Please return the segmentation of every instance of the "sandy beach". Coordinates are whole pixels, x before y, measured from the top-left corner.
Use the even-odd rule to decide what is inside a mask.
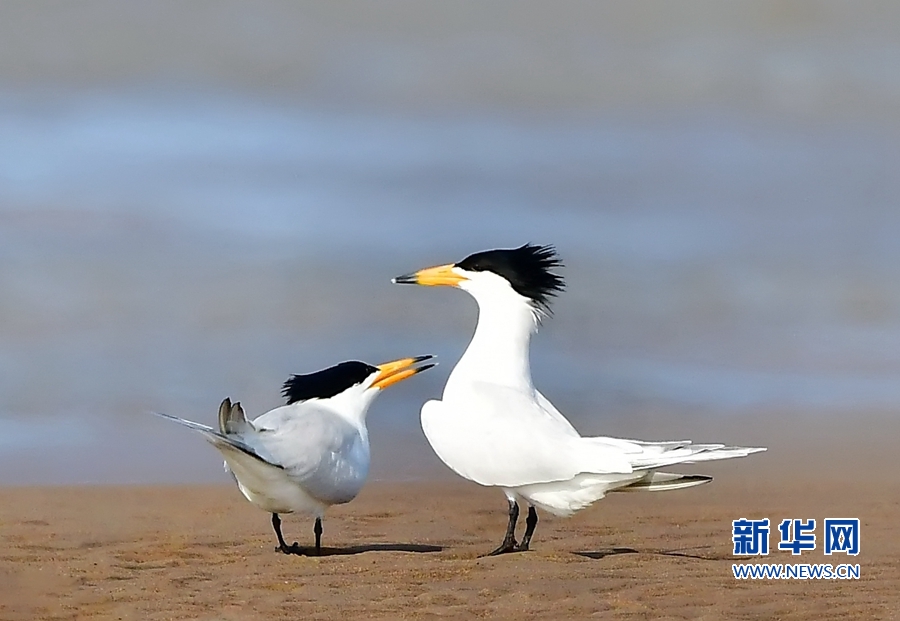
[[[231,486],[8,488],[0,491],[0,522],[4,545],[0,560],[0,616],[4,619],[200,619],[204,620],[365,618],[622,619],[895,619],[900,606],[896,585],[900,583],[900,545],[894,533],[900,487],[894,476],[883,472],[866,478],[812,477],[800,474],[752,476],[749,459],[709,467],[718,477],[712,484],[671,494],[615,494],[568,520],[542,515],[531,552],[479,559],[503,536],[505,503],[500,492],[453,480],[400,483],[372,482],[356,500],[327,514],[322,557],[285,556],[275,551],[268,516],[242,500]],[[777,547],[777,523],[785,518],[849,517],[861,517],[861,554],[824,557],[822,546],[797,558],[775,550],[766,558],[732,556],[731,519],[769,517],[774,523],[770,546]],[[732,562],[860,563],[861,580],[734,580]],[[311,520],[287,515],[284,535],[305,545],[312,541]]]
[[[810,0],[712,3],[378,2],[143,2],[35,0],[0,4],[0,621],[69,620],[209,621],[354,619],[900,620],[900,482],[896,457],[900,426],[900,114],[900,3],[841,3]],[[452,476],[425,441],[418,417],[423,403],[439,396],[472,335],[478,309],[464,293],[393,287],[391,277],[491,248],[512,248],[530,242],[555,245],[565,264],[566,289],[532,345],[534,383],[584,435],[766,446],[766,454],[674,471],[714,475],[712,484],[668,494],[614,494],[570,519],[541,516],[531,552],[487,558],[507,526],[504,494]],[[269,516],[244,500],[222,470],[221,457],[199,437],[149,414],[163,412],[214,425],[218,404],[228,395],[254,417],[280,405],[283,380],[346,360],[382,361],[433,353],[442,366],[380,396],[367,418],[372,448],[370,480],[357,499],[326,514],[322,556],[277,553]],[[859,563],[859,580],[736,580],[732,563]],[[770,518],[769,557],[733,557],[732,520]],[[825,518],[860,518],[861,554],[824,556]],[[816,519],[817,547],[798,556],[777,549],[779,522]],[[287,541],[312,544],[312,518],[284,515]]]

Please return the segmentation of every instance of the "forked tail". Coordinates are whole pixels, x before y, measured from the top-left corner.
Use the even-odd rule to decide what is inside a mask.
[[[692,463],[741,457],[767,450],[764,448],[727,446],[719,444],[701,444],[695,445],[688,442],[669,442],[665,443],[641,443],[645,453],[640,457],[632,460],[635,470],[647,470],[646,476],[628,485],[611,491],[664,491],[689,488],[710,482],[713,477],[705,475],[686,475],[656,471],[657,468],[683,463]]]
[[[240,402],[232,403],[229,398],[225,398],[220,406],[218,415],[219,431],[223,434],[239,434],[256,429],[246,418]]]
[[[704,475],[685,475],[652,471],[639,480],[626,486],[613,489],[612,491],[621,492],[648,491],[665,491],[683,489],[700,485],[710,482],[714,478]]]

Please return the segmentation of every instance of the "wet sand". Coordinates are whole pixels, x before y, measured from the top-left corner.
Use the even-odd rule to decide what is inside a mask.
[[[276,552],[268,516],[242,500],[231,486],[10,488],[0,490],[0,619],[49,619],[393,619],[400,618],[587,619],[895,619],[900,606],[900,546],[895,531],[900,485],[893,474],[883,470],[866,477],[775,473],[746,459],[699,469],[717,475],[712,484],[689,490],[655,494],[615,494],[570,519],[542,515],[531,552],[479,559],[501,539],[506,520],[502,493],[460,481],[371,483],[356,500],[329,513],[325,522],[322,557],[286,556]],[[774,528],[785,518],[861,517],[861,555],[824,557],[822,546],[797,558],[779,551],[764,559],[732,557],[731,519],[770,517]],[[745,561],[860,563],[859,581],[736,581],[732,575],[732,562]],[[288,515],[283,522],[286,538],[308,545],[312,540],[312,520]],[[778,535],[773,531],[770,546],[777,547]]]

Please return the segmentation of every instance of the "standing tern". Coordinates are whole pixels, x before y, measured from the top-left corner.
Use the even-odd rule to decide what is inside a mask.
[[[657,469],[674,464],[740,457],[766,449],[734,447],[717,444],[693,444],[689,441],[647,442],[606,437],[582,437],[569,422],[533,385],[530,371],[529,343],[541,320],[550,314],[550,299],[564,288],[563,278],[552,271],[562,266],[552,246],[525,245],[515,249],[499,249],[476,253],[455,264],[441,265],[394,278],[393,283],[458,287],[474,297],[479,307],[478,323],[469,346],[448,378],[441,400],[429,400],[421,409],[421,424],[426,437],[439,458],[460,476],[486,486],[501,487],[509,502],[509,521],[503,543],[489,555],[528,550],[538,519],[535,507],[565,517],[604,497],[609,491],[676,490],[709,482],[710,476],[661,473]],[[515,527],[519,512],[518,499],[528,502],[526,528],[521,544],[515,541]]]
[[[379,391],[436,365],[416,365],[434,356],[426,355],[402,359],[376,366],[357,361],[349,361],[311,374],[294,375],[284,383],[283,394],[288,403],[248,421],[239,402],[233,404],[227,397],[219,407],[218,429],[166,414],[156,414],[199,432],[223,454],[226,470],[232,474],[241,492],[252,504],[272,514],[272,522],[281,552],[299,554],[301,550],[296,541],[289,547],[282,536],[279,514],[299,512],[315,515],[315,553],[321,553],[322,516],[329,506],[348,502],[357,496],[367,477],[370,460],[369,440],[365,420],[368,409]]]

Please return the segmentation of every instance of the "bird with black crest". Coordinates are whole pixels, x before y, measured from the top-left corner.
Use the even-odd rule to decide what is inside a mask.
[[[288,403],[251,420],[247,419],[240,404],[224,399],[219,408],[218,429],[166,414],[157,414],[201,433],[224,457],[226,470],[230,472],[245,498],[259,508],[272,514],[272,524],[278,539],[278,549],[286,554],[302,554],[302,549],[297,542],[287,546],[282,534],[280,514],[303,513],[314,516],[315,553],[321,553],[322,518],[328,507],[349,502],[357,496],[367,478],[370,461],[370,449],[366,420],[368,409],[382,389],[430,368],[435,364],[419,365],[433,356],[411,357],[375,366],[357,361],[348,361],[314,373],[293,376],[284,383],[283,392]]]
[[[426,402],[421,411],[421,424],[426,437],[439,458],[460,476],[485,486],[500,487],[508,499],[508,523],[504,540],[490,555],[528,550],[538,521],[536,507],[562,517],[584,508],[613,491],[661,491],[687,488],[709,482],[711,476],[662,473],[658,469],[675,464],[742,457],[766,449],[728,446],[721,444],[694,444],[689,441],[647,442],[606,437],[582,437],[566,418],[534,387],[530,367],[530,341],[543,319],[549,316],[551,299],[563,290],[564,280],[557,272],[562,265],[553,247],[527,244],[513,249],[496,249],[473,254],[458,262],[429,268],[394,278],[393,283],[457,287],[474,296],[480,313],[472,340],[447,380],[441,399]],[[520,500],[528,504],[527,525],[520,543],[515,536]]]

